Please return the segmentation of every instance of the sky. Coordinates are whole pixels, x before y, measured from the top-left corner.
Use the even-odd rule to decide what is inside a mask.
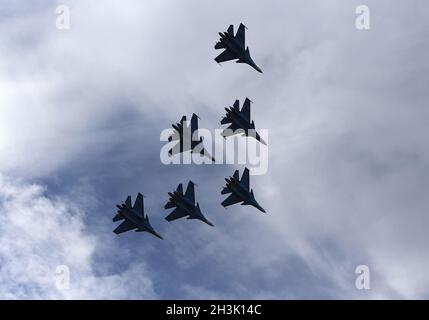
[[[428,49],[428,5],[420,1],[355,0],[219,1],[214,5],[206,1],[131,0],[94,2],[82,1],[34,1],[30,3],[2,0],[0,4],[0,217],[0,299],[427,299],[429,295],[428,207],[429,168]],[[267,214],[247,206],[221,207],[224,178],[245,167],[238,164],[196,165],[162,165],[160,133],[185,115],[199,114],[201,128],[218,129],[225,107],[248,96],[252,101],[252,116],[258,128],[269,130],[267,174],[250,176],[256,198]],[[163,242],[149,234],[129,232],[118,237],[113,233],[115,205],[141,191],[145,196],[145,208],[155,229],[164,236]],[[246,41],[255,62],[265,71],[262,75],[246,65],[227,62],[220,66],[213,60],[219,52],[213,49],[219,32],[239,23],[247,25]],[[214,229],[198,221],[180,220],[169,223],[163,219],[169,212],[163,209],[170,191],[189,180],[196,182],[196,198],[207,218],[215,224]],[[363,4],[370,8],[370,30],[356,29],[356,7]],[[370,290],[357,290],[355,269],[364,264],[370,272]],[[56,26],[58,4],[70,7],[70,30],[60,30]],[[69,286],[58,286],[58,266],[65,266],[69,273]]]

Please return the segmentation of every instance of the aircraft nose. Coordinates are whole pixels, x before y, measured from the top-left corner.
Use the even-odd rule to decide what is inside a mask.
[[[249,63],[251,66],[252,67],[257,71],[261,73],[263,73],[262,71],[250,57],[250,63]]]
[[[257,205],[257,208],[264,213],[266,213],[266,212],[261,206]]]
[[[254,65],[254,69],[263,74],[263,72],[258,66]]]
[[[151,233],[155,236],[158,237],[158,238],[163,240],[164,239],[160,234],[153,230],[152,231]]]
[[[265,209],[263,208],[255,201],[253,204],[255,208],[256,208],[261,211],[261,212],[266,213]]]

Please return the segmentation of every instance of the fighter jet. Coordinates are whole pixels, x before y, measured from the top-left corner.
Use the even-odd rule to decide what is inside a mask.
[[[234,35],[234,26],[230,25],[227,31],[223,33],[219,32],[220,38],[219,42],[216,42],[215,49],[226,49],[219,56],[215,58],[215,61],[219,63],[231,60],[238,59],[236,62],[239,63],[245,63],[249,65],[262,74],[262,71],[255,63],[251,58],[249,48],[245,46],[245,29],[246,27],[241,23],[235,36]]]
[[[222,206],[226,207],[237,203],[242,202],[241,205],[251,205],[263,212],[266,212],[258,203],[255,199],[252,188],[249,192],[249,169],[246,167],[240,181],[239,176],[239,172],[237,169],[234,173],[232,177],[226,179],[226,188],[225,186],[220,194],[227,194],[231,193],[228,198],[227,198],[222,202]]]
[[[192,153],[197,152],[200,147],[202,149],[198,151],[200,154],[207,157],[214,162],[216,161],[203,146],[203,137],[195,137],[196,133],[198,129],[198,121],[199,117],[194,113],[191,119],[190,126],[187,120],[186,116],[183,116],[179,123],[173,124],[172,126],[175,131],[168,139],[169,142],[174,141],[178,141],[176,145],[171,149],[169,151],[169,155],[172,156],[176,154],[185,152],[191,150]],[[195,141],[193,140],[193,136],[197,140]]]
[[[153,228],[150,223],[148,215],[144,213],[144,208],[143,195],[139,192],[133,207],[131,204],[131,196],[128,196],[125,202],[120,205],[117,205],[118,210],[116,214],[113,219],[114,222],[124,220],[113,232],[118,235],[125,232],[135,229],[136,232],[141,232],[146,231],[161,239],[164,239]]]
[[[252,136],[258,141],[266,145],[266,143],[259,135],[255,130],[255,126],[254,121],[250,121],[251,116],[250,115],[251,111],[250,104],[251,102],[247,97],[240,112],[239,105],[239,100],[236,100],[233,107],[225,108],[226,112],[226,116],[222,117],[221,124],[226,124],[230,123],[229,127],[223,130],[222,135],[224,138],[241,132],[243,136]],[[249,130],[252,130],[252,134],[249,135]],[[235,132],[239,129],[242,129],[237,132]]]
[[[196,203],[195,200],[194,183],[189,180],[185,195],[183,192],[183,188],[182,184],[179,184],[176,190],[172,193],[167,193],[170,197],[167,203],[164,208],[166,209],[175,208],[165,219],[169,222],[183,217],[187,217],[187,219],[197,219],[202,221],[206,223],[211,226],[215,226],[205,218],[200,209],[199,203]]]

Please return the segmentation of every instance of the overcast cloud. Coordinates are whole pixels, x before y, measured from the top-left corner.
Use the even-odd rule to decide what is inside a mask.
[[[273,298],[429,298],[428,210],[429,158],[428,61],[427,21],[429,5],[419,1],[366,1],[371,10],[371,30],[360,31],[355,28],[355,8],[361,1],[220,1],[214,6],[205,1],[108,0],[102,2],[74,1],[34,1],[28,4],[3,1],[0,7],[0,257],[0,298]],[[268,213],[264,215],[250,207],[234,206],[222,209],[220,191],[226,177],[242,165],[166,166],[159,161],[160,133],[185,115],[199,114],[201,127],[217,129],[225,107],[247,96],[253,101],[252,116],[258,128],[269,129],[269,162],[267,175],[250,177],[255,196]],[[144,233],[112,234],[115,204],[140,191],[146,195],[145,204],[154,227],[165,237],[164,242]],[[219,32],[242,21],[248,28],[246,39],[254,59],[265,73],[261,75],[247,66],[233,63],[216,64],[214,46]],[[164,222],[166,194],[190,178],[197,183],[196,197],[215,229],[194,221]],[[55,29],[55,8],[60,3],[71,7],[71,31]],[[355,267],[364,264],[371,270],[371,290],[355,289]],[[57,265],[67,265],[70,270],[70,289],[60,290],[55,286]]]

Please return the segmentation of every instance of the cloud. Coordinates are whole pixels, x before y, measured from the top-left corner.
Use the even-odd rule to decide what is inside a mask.
[[[0,176],[0,259],[1,263],[0,274],[0,280],[1,286],[0,297],[4,299],[104,299],[125,298],[156,298],[151,280],[145,276],[145,267],[143,263],[133,265],[119,273],[108,273],[104,270],[102,265],[94,263],[94,252],[104,245],[97,237],[89,233],[83,222],[84,213],[67,198],[50,198],[45,195],[46,190],[39,185],[26,183],[21,181],[14,181],[4,176]],[[70,272],[70,286],[66,290],[56,286],[58,280],[57,267],[63,265],[67,266]],[[133,296],[129,296],[129,290],[133,291]]]
[[[5,226],[25,224],[11,210],[24,210],[30,218],[39,214],[36,224],[28,223],[27,234],[42,247],[52,242],[55,247],[31,253],[38,248],[23,242],[21,250],[35,261],[47,263],[32,275],[21,270],[15,278],[38,277],[36,289],[25,287],[20,280],[9,292],[25,291],[28,297],[96,297],[99,291],[106,297],[132,297],[125,288],[133,285],[132,279],[138,273],[145,289],[139,296],[179,297],[208,298],[334,298],[427,297],[429,258],[425,248],[428,174],[427,117],[426,63],[427,42],[424,34],[428,5],[415,13],[413,5],[392,5],[385,0],[370,4],[372,26],[370,31],[357,31],[354,27],[355,2],[333,1],[250,3],[221,1],[215,8],[194,0],[173,4],[162,1],[103,2],[103,6],[85,1],[72,1],[71,31],[55,30],[54,4],[18,9],[0,23],[8,36],[0,41],[0,170],[10,178],[3,178],[3,189],[16,188],[15,194],[29,194],[30,200],[17,199],[2,205],[8,213],[1,216]],[[183,115],[195,112],[202,117],[201,126],[217,127],[224,107],[247,96],[253,100],[252,115],[258,127],[270,129],[268,175],[251,179],[257,199],[270,215],[261,215],[245,207],[220,208],[220,187],[233,171],[232,166],[166,167],[159,163],[159,133]],[[161,242],[133,234],[112,240],[110,215],[116,203],[127,195],[145,192],[151,219],[167,240]],[[203,210],[217,227],[209,230],[200,224],[187,221],[161,224],[166,193],[191,177],[198,183],[197,195]],[[242,65],[214,63],[216,32],[243,21],[249,28],[247,38],[254,60],[265,70],[263,76]],[[53,289],[50,274],[57,264],[69,264],[80,279],[72,292],[62,296]],[[372,274],[371,292],[358,292],[354,286],[356,265],[369,264]],[[19,232],[9,231],[3,239],[12,250],[19,244]],[[45,229],[56,230],[59,223],[64,233],[53,232],[57,241],[45,241]],[[78,257],[66,263],[63,254],[66,244]],[[9,255],[4,258],[11,264],[27,258]],[[98,275],[95,265],[106,262],[105,274]],[[125,255],[112,255],[113,249],[99,243],[107,243]]]

